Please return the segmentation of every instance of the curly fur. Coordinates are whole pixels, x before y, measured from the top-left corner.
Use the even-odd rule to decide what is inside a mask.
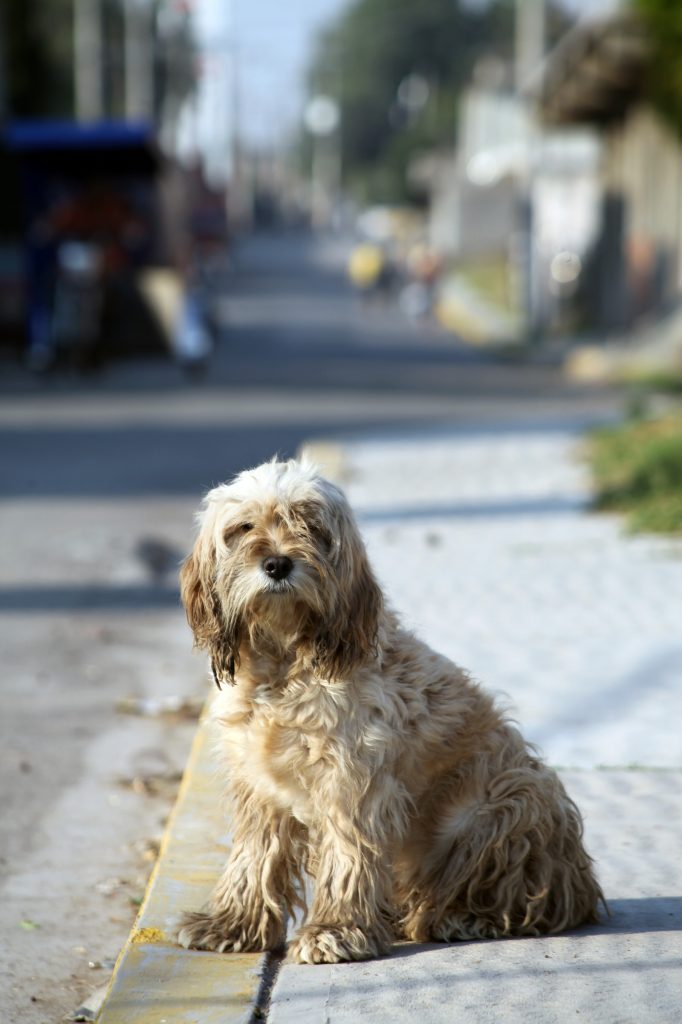
[[[555,772],[545,765],[486,693],[461,669],[405,631],[385,606],[351,512],[342,493],[307,464],[270,462],[211,491],[205,499],[196,546],[181,570],[182,596],[197,645],[207,649],[219,689],[214,708],[235,816],[234,842],[226,868],[205,911],[187,915],[179,936],[183,945],[222,951],[273,949],[284,943],[286,919],[303,901],[302,871],[314,878],[313,902],[289,949],[290,960],[312,963],[365,959],[386,953],[397,936],[422,941],[547,934],[596,920],[602,894],[582,842],[582,819]],[[273,581],[264,571],[265,558],[286,555],[294,565],[288,578]]]

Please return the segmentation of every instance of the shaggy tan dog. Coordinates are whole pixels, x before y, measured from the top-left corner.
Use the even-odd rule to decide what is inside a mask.
[[[302,903],[302,871],[314,878],[313,902],[289,949],[290,960],[312,963],[365,959],[387,952],[396,936],[421,941],[547,934],[596,920],[601,893],[583,845],[581,817],[554,771],[546,767],[492,700],[464,671],[405,631],[384,604],[350,508],[341,492],[306,463],[270,462],[212,490],[205,499],[196,546],[182,568],[182,596],[197,644],[208,649],[219,694],[214,705],[235,817],[233,849],[206,911],[187,915],[179,939],[185,946],[222,951],[274,949],[284,943],[286,916]]]

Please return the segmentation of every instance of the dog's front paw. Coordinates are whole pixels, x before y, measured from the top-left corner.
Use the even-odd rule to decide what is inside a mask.
[[[244,942],[245,936],[239,931],[231,931],[231,924],[223,913],[213,914],[198,912],[185,914],[178,935],[178,943],[186,948],[209,950],[222,953],[232,951],[238,952],[244,950]]]
[[[231,952],[256,952],[276,948],[282,941],[280,929],[270,920],[260,922],[260,927],[252,926],[248,928],[245,921],[237,922],[232,914],[225,912],[210,913],[194,912],[184,915],[178,935],[178,943],[186,948],[215,951],[220,953]]]
[[[372,959],[387,951],[384,945],[378,938],[356,926],[321,926],[309,925],[301,928],[289,947],[288,960],[295,963],[317,964]]]

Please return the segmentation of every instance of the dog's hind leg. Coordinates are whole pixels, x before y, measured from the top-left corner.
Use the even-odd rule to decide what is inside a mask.
[[[597,920],[598,904],[603,897],[582,842],[582,824],[577,810],[554,772],[537,762],[508,769],[489,784],[485,798],[444,811],[429,863],[412,866],[413,877],[404,885],[406,910],[403,926],[406,936],[416,941],[468,939],[552,933]]]
[[[257,951],[277,948],[283,945],[286,925],[286,915],[302,904],[299,859],[304,838],[302,826],[290,816],[274,813],[250,794],[240,793],[235,801],[236,825],[232,850],[223,873],[211,897],[207,910],[185,914],[178,936],[179,943],[188,948],[206,949],[221,952]]]

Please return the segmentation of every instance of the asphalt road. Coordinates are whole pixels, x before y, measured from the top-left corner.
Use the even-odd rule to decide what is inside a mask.
[[[236,263],[221,283],[219,344],[205,377],[193,381],[169,361],[148,359],[108,365],[91,378],[62,373],[37,381],[11,362],[0,363],[0,638],[3,650],[0,737],[0,929],[0,987],[3,1021],[42,1024],[73,1010],[88,991],[106,980],[108,965],[125,937],[149,864],[149,846],[162,829],[174,778],[184,762],[194,723],[123,714],[116,708],[123,698],[198,697],[206,686],[202,659],[191,654],[191,640],[177,601],[177,564],[192,542],[192,514],[206,488],[276,453],[289,457],[308,438],[409,434],[453,424],[476,433],[502,424],[510,430],[587,424],[614,412],[615,396],[569,385],[552,365],[501,363],[432,326],[414,326],[389,307],[363,307],[344,283],[342,242],[297,236],[261,236],[241,245]]]

